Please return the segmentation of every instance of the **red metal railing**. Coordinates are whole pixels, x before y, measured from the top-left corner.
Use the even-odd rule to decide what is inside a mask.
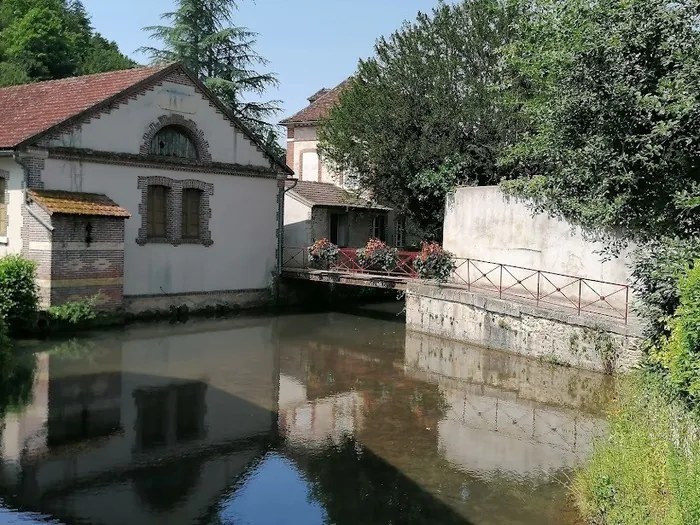
[[[501,298],[506,297],[574,310],[580,315],[584,313],[619,319],[627,323],[629,315],[630,288],[628,285],[511,265],[458,257],[450,285],[470,290],[475,289],[496,294]],[[330,267],[328,271],[380,275],[409,279],[418,278],[413,264],[418,252],[399,252],[398,262],[394,268],[387,272],[367,270],[359,264],[355,248],[340,249],[338,261]],[[302,248],[285,248],[283,263],[284,269],[301,269],[309,267],[308,252]]]

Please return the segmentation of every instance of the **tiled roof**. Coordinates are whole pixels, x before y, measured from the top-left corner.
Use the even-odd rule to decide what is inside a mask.
[[[346,207],[365,208],[371,208],[379,210],[388,210],[388,208],[376,205],[349,192],[331,183],[326,183],[306,181],[298,181],[296,185],[290,191],[312,206]],[[287,182],[288,187],[292,186],[294,182]]]
[[[28,84],[0,89],[0,148],[12,148],[40,133],[45,131],[118,94],[136,84],[171,66],[163,66],[139,68],[85,76]]]
[[[52,190],[29,190],[29,197],[51,215],[58,214],[96,216],[107,216],[129,218],[131,214],[106,196],[102,194],[75,192]]]
[[[314,100],[308,106],[290,117],[281,121],[280,124],[287,125],[298,123],[305,123],[316,122],[327,116],[330,110],[338,104],[340,96],[349,83],[349,79],[332,89],[314,99],[320,91],[310,98]]]

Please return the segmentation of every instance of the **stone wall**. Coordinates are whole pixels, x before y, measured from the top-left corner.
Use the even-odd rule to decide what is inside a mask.
[[[410,283],[406,293],[406,321],[408,329],[459,341],[542,359],[549,362],[609,373],[628,370],[638,363],[641,357],[641,327],[635,324],[626,325],[620,322],[599,318],[577,315],[575,311],[558,310],[516,303],[452,287],[415,283]]]

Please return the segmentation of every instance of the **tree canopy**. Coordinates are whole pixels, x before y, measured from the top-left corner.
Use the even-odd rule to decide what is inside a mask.
[[[665,235],[694,236],[699,232],[700,220],[695,210],[700,192],[700,0],[631,0],[624,2],[609,0],[537,0],[518,23],[519,39],[506,49],[505,57],[513,103],[520,112],[526,130],[504,155],[503,166],[516,180],[503,185],[510,192],[528,198],[537,209],[570,220],[597,236],[609,239],[611,235],[643,243]]]
[[[373,56],[360,62],[356,72],[341,97],[339,106],[331,111],[320,130],[322,154],[337,170],[347,174],[363,189],[413,219],[425,237],[440,238],[445,196],[456,184],[484,184],[497,182],[500,178],[496,164],[499,144],[510,130],[507,116],[497,109],[497,91],[492,87],[499,83],[498,49],[510,39],[510,23],[514,13],[510,5],[498,0],[469,0],[453,5],[442,3],[429,14],[419,13],[415,21],[408,23],[388,38],[379,38]]]
[[[175,11],[162,14],[164,25],[146,27],[152,38],[160,43],[160,47],[153,46],[140,49],[151,57],[152,62],[157,63],[180,61],[193,72],[255,133],[271,146],[276,146],[275,127],[268,122],[279,110],[279,101],[262,101],[254,99],[263,95],[267,89],[278,85],[277,77],[271,73],[261,73],[257,69],[267,65],[267,61],[255,51],[256,33],[234,24],[234,14],[238,6],[236,0],[175,0]]]
[[[136,64],[120,52],[116,44],[105,39],[92,28],[89,16],[79,0],[3,0],[0,4],[0,86],[16,85],[32,81],[55,79],[84,74],[96,73],[132,67]]]

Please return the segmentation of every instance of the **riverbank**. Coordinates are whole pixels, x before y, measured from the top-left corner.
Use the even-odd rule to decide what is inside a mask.
[[[591,461],[577,473],[572,488],[579,510],[586,522],[594,525],[613,524],[638,525],[688,525],[700,523],[700,420],[697,413],[693,412],[667,388],[657,374],[646,371],[639,371],[619,382],[618,394],[609,414],[610,435],[596,444]]]

